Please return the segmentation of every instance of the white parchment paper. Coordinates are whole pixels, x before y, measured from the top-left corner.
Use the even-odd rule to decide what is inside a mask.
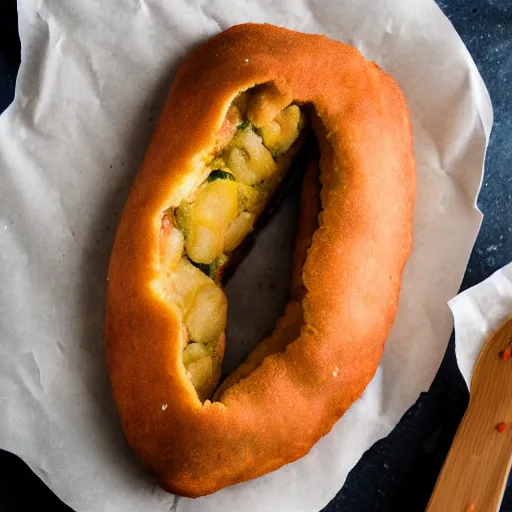
[[[448,303],[454,317],[455,331],[456,355],[459,368],[469,389],[473,370],[481,350],[489,336],[504,322],[512,315],[512,263],[510,263],[479,284],[461,293]]]
[[[451,25],[432,0],[279,0],[229,1],[211,0],[76,0],[69,2],[18,0],[22,58],[14,103],[0,119],[0,446],[21,456],[54,492],[77,511],[282,511],[318,511],[333,497],[362,453],[390,430],[432,380],[442,358],[453,325],[447,301],[456,294],[482,218],[475,206],[493,116],[488,94],[470,56]],[[418,171],[418,197],[415,214],[415,247],[405,273],[399,313],[376,375],[364,395],[308,456],[269,475],[198,500],[179,499],[158,489],[133,457],[124,440],[110,394],[103,356],[104,299],[108,259],[118,218],[141,160],[179,60],[195,45],[231,25],[247,21],[268,22],[307,32],[320,33],[353,44],[396,78],[404,91],[412,113]],[[252,307],[261,331],[269,328],[283,299],[280,283],[287,242],[280,243],[292,223],[293,205],[286,206],[271,225],[230,286],[230,295],[238,288],[246,291],[230,308],[229,344],[247,349],[259,332],[252,324],[238,323],[243,307]]]

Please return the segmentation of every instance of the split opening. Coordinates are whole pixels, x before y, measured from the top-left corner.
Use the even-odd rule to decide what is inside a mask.
[[[176,306],[181,316],[183,331],[182,361],[185,373],[201,401],[218,400],[227,389],[249,375],[269,355],[284,351],[287,345],[299,337],[304,322],[302,302],[306,293],[302,278],[302,269],[315,231],[318,227],[320,208],[320,189],[316,143],[311,124],[318,135],[322,125],[310,105],[300,105],[269,81],[241,93],[232,101],[217,137],[215,150],[208,162],[206,176],[193,195],[163,214],[160,241],[160,260],[167,298]],[[256,345],[242,364],[231,373],[218,385],[222,373],[229,302],[222,287],[254,243],[255,236],[267,223],[290,191],[300,190],[300,209],[296,225],[287,305],[273,332]]]

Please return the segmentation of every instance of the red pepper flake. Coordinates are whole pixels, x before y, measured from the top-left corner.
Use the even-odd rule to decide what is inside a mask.
[[[162,228],[161,226],[162,232],[167,232],[171,229],[172,225],[170,219],[166,216],[164,216],[162,220]]]
[[[500,433],[504,432],[508,427],[506,423],[502,422],[501,422],[495,426],[496,430]]]
[[[512,350],[510,346],[506,348],[505,349],[501,354],[501,358],[505,361],[508,361],[510,358],[512,354]]]

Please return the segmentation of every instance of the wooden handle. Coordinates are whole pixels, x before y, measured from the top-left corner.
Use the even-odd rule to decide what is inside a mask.
[[[508,360],[501,355],[504,349],[512,345],[512,319],[504,324],[486,343],[479,357],[472,380],[469,406],[454,439],[451,449],[446,459],[427,508],[425,512],[497,512],[500,506],[512,460],[512,358]],[[503,422],[507,425],[503,432],[499,432],[496,427]]]
[[[508,428],[500,434],[495,427],[499,422],[493,419],[493,415],[480,412],[474,408],[470,408],[466,413],[457,433],[434,490],[426,512],[497,512],[501,502],[512,460],[512,429]]]

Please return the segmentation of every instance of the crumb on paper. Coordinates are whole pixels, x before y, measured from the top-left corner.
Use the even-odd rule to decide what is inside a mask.
[[[335,377],[337,377],[339,373],[339,368],[336,366],[332,374]]]
[[[249,62],[249,58],[248,60],[246,57],[245,62]]]
[[[470,504],[467,509],[466,512],[475,512],[476,509],[474,504]]]
[[[162,411],[165,411],[167,409],[168,405],[169,404],[163,404],[161,408],[162,408]]]

